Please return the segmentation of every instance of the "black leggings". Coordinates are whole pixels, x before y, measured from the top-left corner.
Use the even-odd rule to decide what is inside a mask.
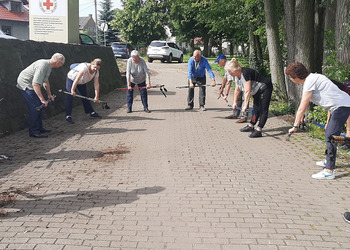
[[[263,128],[265,125],[268,118],[268,112],[271,99],[271,97],[273,89],[272,83],[271,83],[267,85],[265,89],[261,90],[258,91],[253,97],[254,101],[253,102],[253,107],[254,111],[250,124],[255,125],[259,119],[258,127]]]

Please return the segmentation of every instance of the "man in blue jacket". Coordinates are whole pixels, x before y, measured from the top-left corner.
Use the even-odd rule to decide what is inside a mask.
[[[189,86],[188,97],[188,107],[184,110],[192,110],[194,105],[194,88],[197,84],[199,88],[199,100],[200,110],[206,111],[205,107],[206,87],[206,70],[207,70],[212,80],[212,87],[216,86],[215,77],[209,64],[207,59],[201,55],[200,50],[195,50],[192,57],[189,59],[188,66],[188,82]]]

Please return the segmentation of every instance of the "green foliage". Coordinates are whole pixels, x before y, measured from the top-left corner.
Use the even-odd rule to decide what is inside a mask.
[[[287,103],[275,101],[272,101],[270,105],[269,111],[273,113],[273,114],[277,116],[284,115],[292,115],[295,113],[295,109],[293,105],[288,105]]]
[[[123,40],[129,41],[131,43],[135,45],[140,44],[144,44],[148,45],[153,40],[166,39],[165,25],[168,23],[167,12],[167,0],[149,0],[145,1],[135,0],[122,0],[123,10],[117,10],[116,12],[115,19],[111,22],[111,26],[119,30],[123,36]]]
[[[118,41],[117,37],[118,31],[117,29],[111,27],[111,22],[114,18],[115,12],[112,8],[112,5],[111,0],[103,0],[100,4],[100,5],[102,9],[99,13],[99,20],[100,20],[107,23],[108,25],[108,29],[106,33],[106,44],[109,44],[115,41]],[[104,33],[103,31],[99,31],[99,40],[101,45],[104,41]],[[101,25],[102,22],[98,24]]]
[[[325,55],[326,55],[324,60],[323,73],[329,78],[334,80],[341,81],[340,82],[348,79],[350,75],[350,65],[345,65],[339,62],[336,57],[337,53],[335,49],[335,36],[334,31],[330,30],[325,34],[325,40],[326,46]]]
[[[327,116],[328,112],[323,109],[323,108],[319,106],[315,106],[312,111],[308,111],[307,114],[307,121],[310,123],[318,123],[324,125],[326,124],[327,120]]]

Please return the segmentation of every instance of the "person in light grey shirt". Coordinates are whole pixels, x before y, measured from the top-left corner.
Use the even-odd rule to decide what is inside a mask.
[[[138,51],[133,50],[130,57],[127,62],[126,74],[127,82],[127,113],[132,113],[133,97],[133,91],[136,84],[139,89],[143,106],[146,113],[150,113],[150,110],[148,109],[148,105],[147,88],[151,87],[150,77],[150,73],[148,69],[145,61],[139,55]],[[147,81],[147,86],[145,85]]]
[[[41,88],[42,87],[46,90],[47,94],[49,100],[53,101],[54,99],[51,93],[49,81],[49,76],[53,68],[58,68],[62,66],[65,62],[65,58],[61,53],[56,53],[49,59],[41,59],[34,62],[26,68],[19,74],[16,87],[20,89],[23,96],[26,102],[28,108],[29,116],[29,136],[36,138],[46,138],[47,136],[42,134],[50,132],[50,130],[43,129],[41,111],[36,109],[42,104],[46,107],[48,105],[48,101],[46,101],[42,93]]]

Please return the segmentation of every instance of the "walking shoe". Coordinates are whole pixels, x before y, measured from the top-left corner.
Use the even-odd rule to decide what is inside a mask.
[[[316,174],[314,174],[313,173],[312,178],[321,180],[326,179],[334,179],[335,177],[335,171],[334,169],[332,173],[331,173],[326,170],[328,169],[323,169],[323,170]]]
[[[151,113],[151,111],[147,108],[143,110],[147,113]]]
[[[320,167],[326,167],[326,161],[327,163],[326,159],[321,161],[316,162],[316,165]]]
[[[43,128],[40,130],[40,133],[50,133],[51,131],[52,130],[48,130]]]
[[[236,123],[243,123],[247,122],[247,119],[242,119],[242,118],[238,120],[237,119]]]
[[[200,106],[200,110],[202,111],[206,111],[207,110],[204,106]]]
[[[240,128],[240,132],[253,132],[254,131],[254,127],[252,127],[248,125],[243,128],[241,130]]]
[[[193,108],[193,106],[188,106],[184,109],[187,110],[192,110]]]
[[[67,116],[66,119],[67,122],[73,124],[74,124],[74,121],[73,121],[71,116]]]
[[[132,113],[132,110],[131,109],[127,109],[126,113]]]
[[[90,117],[95,118],[101,119],[102,118],[99,114],[95,112],[91,112],[90,115]]]
[[[38,138],[48,138],[48,136],[47,135],[39,134],[41,133],[37,134],[32,134],[28,135],[31,137]]]
[[[232,114],[233,115],[226,116],[225,119],[237,119],[238,117]]]
[[[350,223],[350,212],[345,212],[344,215],[344,221],[348,223]]]
[[[255,130],[248,136],[251,138],[255,138],[262,137],[262,132],[257,130]]]

